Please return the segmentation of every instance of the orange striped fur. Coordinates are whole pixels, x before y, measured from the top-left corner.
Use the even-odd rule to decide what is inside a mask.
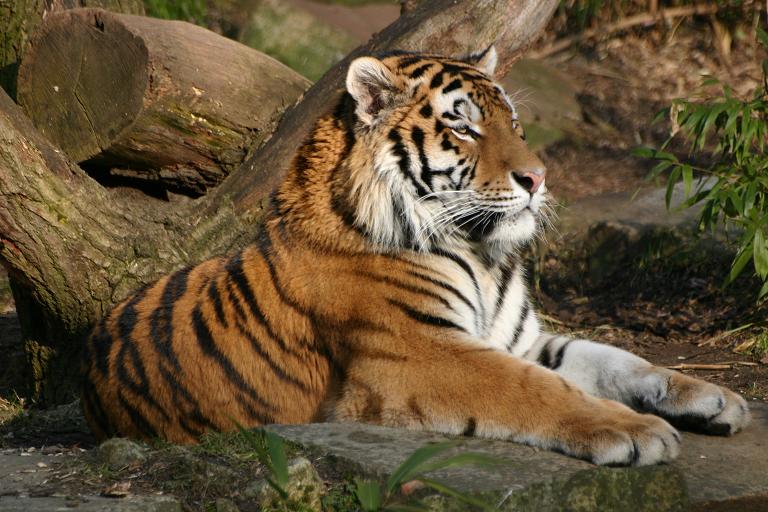
[[[259,240],[236,254],[210,260],[161,279],[121,303],[96,327],[86,344],[82,403],[91,428],[99,438],[116,435],[147,439],[158,436],[176,443],[194,443],[203,432],[232,430],[234,426],[323,421],[355,421],[510,439],[559,450],[598,462],[638,462],[637,446],[675,444],[676,433],[659,417],[639,414],[616,402],[593,397],[550,370],[521,357],[538,334],[538,323],[529,307],[516,249],[536,234],[546,196],[541,161],[527,149],[512,103],[489,76],[495,55],[491,50],[469,62],[426,55],[399,53],[378,59],[364,58],[352,64],[345,93],[334,113],[319,120],[274,198]],[[471,197],[480,207],[459,211],[451,197]],[[670,459],[676,453],[671,447],[656,458],[639,459],[641,463]]]

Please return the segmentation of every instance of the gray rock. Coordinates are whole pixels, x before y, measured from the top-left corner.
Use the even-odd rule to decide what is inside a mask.
[[[434,473],[434,478],[465,492],[476,495],[492,503],[501,503],[504,510],[528,511],[555,510],[628,510],[685,510],[689,500],[697,507],[723,503],[733,504],[756,503],[768,509],[768,419],[768,405],[754,403],[752,407],[754,422],[745,431],[729,438],[702,436],[685,433],[681,457],[671,465],[640,468],[601,468],[579,460],[513,443],[469,438],[456,438],[458,450],[480,452],[505,459],[508,463],[490,471],[471,467],[454,468]],[[295,426],[274,426],[269,428],[284,438],[331,457],[339,466],[338,470],[356,472],[375,477],[385,477],[416,449],[429,442],[447,440],[446,436],[424,432],[416,432],[351,423],[347,424],[318,424]],[[441,510],[463,510],[455,501],[441,497],[432,499]]]
[[[257,481],[247,487],[242,494],[244,498],[256,500],[264,510],[293,510],[298,509],[318,512],[322,510],[321,498],[324,490],[322,481],[310,461],[302,457],[297,457],[289,462],[288,472],[289,476],[289,482],[285,489],[288,497],[284,502],[275,490],[264,480]]]
[[[106,441],[97,448],[95,454],[99,462],[107,466],[112,470],[116,470],[130,466],[136,465],[146,460],[146,448],[130,440],[121,438],[114,438]]]

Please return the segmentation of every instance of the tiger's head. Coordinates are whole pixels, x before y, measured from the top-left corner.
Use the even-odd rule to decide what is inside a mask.
[[[429,55],[398,53],[380,58],[364,57],[352,61],[346,79],[346,88],[354,103],[354,144],[348,158],[350,172],[348,193],[354,205],[355,222],[382,246],[427,249],[435,245],[457,242],[482,244],[505,251],[531,239],[538,229],[546,196],[544,164],[528,147],[514,106],[505,92],[492,78],[497,61],[496,50],[492,47],[481,54],[458,60]]]

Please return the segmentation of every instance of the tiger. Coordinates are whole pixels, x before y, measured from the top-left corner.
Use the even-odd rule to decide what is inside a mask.
[[[85,345],[81,404],[96,439],[118,436],[190,444],[207,433],[279,423],[354,422],[512,441],[552,450],[600,465],[648,465],[670,461],[679,454],[681,437],[674,425],[716,435],[733,435],[750,423],[746,400],[730,390],[653,364],[619,348],[544,331],[526,281],[523,250],[543,229],[551,202],[544,163],[529,147],[514,102],[493,78],[498,58],[494,47],[465,58],[398,51],[353,59],[334,109],[318,119],[274,193],[254,242],[232,255],[217,257],[172,273],[128,297],[95,325]]]

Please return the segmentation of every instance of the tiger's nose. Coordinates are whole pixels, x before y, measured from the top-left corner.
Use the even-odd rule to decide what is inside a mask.
[[[522,171],[516,170],[511,172],[514,180],[527,191],[532,194],[536,193],[545,180],[546,171],[544,167],[536,167],[538,168]]]

